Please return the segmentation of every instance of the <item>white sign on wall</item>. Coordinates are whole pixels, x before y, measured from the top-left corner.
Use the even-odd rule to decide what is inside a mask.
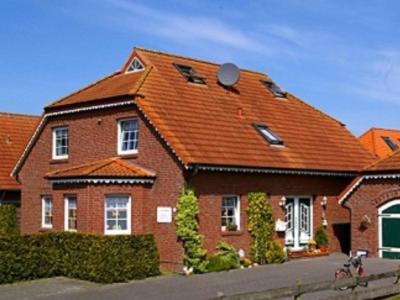
[[[160,223],[171,223],[172,221],[172,208],[170,207],[157,207],[157,222]]]

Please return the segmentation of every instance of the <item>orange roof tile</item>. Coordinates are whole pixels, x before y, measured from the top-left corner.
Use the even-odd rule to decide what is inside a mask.
[[[395,151],[391,156],[387,157],[384,158],[377,161],[365,168],[366,173],[367,172],[375,172],[400,171],[400,150]]]
[[[119,71],[101,79],[86,87],[50,104],[45,108],[49,109],[56,108],[95,101],[107,98],[131,95],[135,94],[137,87],[141,83],[141,79],[145,77],[147,73],[146,71],[129,73],[126,74]]]
[[[393,154],[393,151],[388,144],[384,141],[383,137],[387,137],[391,139],[399,148],[400,146],[400,130],[391,129],[375,128],[371,128],[360,136],[359,139],[360,143],[371,153],[376,156],[380,158],[385,158]]]
[[[51,171],[45,174],[45,178],[49,179],[72,178],[138,178],[155,177],[155,173],[149,170],[145,169],[130,162],[128,162],[118,157],[111,158],[95,161],[79,165],[62,169]]]
[[[0,113],[0,190],[15,189],[19,189],[19,184],[10,174],[15,164],[22,152],[37,125],[40,117],[34,116],[5,113]]]
[[[288,94],[287,99],[278,99],[259,81],[269,76],[256,72],[241,69],[240,80],[231,91],[218,84],[216,75],[219,65],[195,59],[140,48],[136,48],[128,61],[135,55],[145,63],[147,71],[128,74],[123,73],[124,68],[118,73],[48,106],[53,109],[65,105],[85,103],[94,99],[102,99],[130,93],[139,94],[144,97],[136,97],[137,106],[151,122],[185,165],[198,164],[249,167],[347,172],[360,170],[373,161],[373,157],[363,148],[355,137],[339,122],[304,102],[292,94]],[[270,146],[253,127],[253,123],[261,123],[270,127],[284,142],[284,147]],[[178,63],[192,66],[198,74],[205,78],[207,85],[199,85],[187,82],[172,63]]]

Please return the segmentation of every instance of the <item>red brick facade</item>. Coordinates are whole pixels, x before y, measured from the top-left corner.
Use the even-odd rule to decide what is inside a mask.
[[[41,197],[50,194],[53,198],[54,211],[53,216],[53,230],[64,230],[64,195],[74,194],[78,198],[78,231],[104,234],[104,195],[115,194],[131,195],[132,233],[151,233],[155,235],[164,267],[174,268],[181,263],[181,246],[177,241],[174,224],[157,224],[156,211],[158,206],[175,207],[181,188],[187,182],[194,187],[199,198],[200,208],[200,231],[205,237],[205,246],[211,252],[220,239],[224,239],[243,249],[248,253],[249,237],[246,227],[247,193],[257,191],[261,191],[270,195],[275,217],[284,219],[284,210],[277,204],[282,196],[311,196],[313,200],[313,219],[314,229],[321,224],[322,210],[320,202],[324,196],[328,196],[328,204],[326,208],[326,217],[329,223],[328,232],[331,238],[331,251],[341,251],[339,226],[349,222],[349,211],[337,205],[337,197],[352,178],[348,177],[261,174],[201,172],[195,173],[184,171],[176,157],[160,138],[153,128],[132,106],[77,113],[49,119],[19,173],[19,179],[22,184],[22,222],[21,227],[23,233],[33,233],[41,231]],[[116,156],[117,148],[117,120],[127,117],[137,117],[139,122],[139,150],[137,155],[125,158],[130,161],[155,171],[157,176],[154,184],[136,185],[87,184],[50,185],[43,175],[52,170],[72,166],[90,161]],[[237,232],[221,232],[221,205],[222,195],[233,194],[241,196],[241,230]],[[52,161],[52,127],[69,126],[69,159],[65,161]],[[276,235],[283,241],[285,235]]]
[[[398,179],[365,179],[362,183],[350,196],[345,203],[344,206],[351,210],[351,245],[352,251],[356,251],[358,249],[368,249],[370,256],[378,256],[379,248],[378,210],[383,205],[393,200],[400,199],[400,183]],[[367,229],[361,227],[361,222],[364,216],[367,216],[371,221],[371,223]]]

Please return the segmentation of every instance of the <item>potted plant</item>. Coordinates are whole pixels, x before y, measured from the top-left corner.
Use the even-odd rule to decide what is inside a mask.
[[[308,248],[309,252],[314,252],[316,249],[317,244],[315,240],[310,240],[308,243]]]
[[[315,236],[315,240],[319,249],[322,251],[320,252],[327,252],[328,250],[329,243],[329,239],[325,229],[323,226],[319,226],[317,230]]]
[[[229,231],[237,231],[238,228],[236,224],[232,223],[228,223],[226,227],[226,230]]]

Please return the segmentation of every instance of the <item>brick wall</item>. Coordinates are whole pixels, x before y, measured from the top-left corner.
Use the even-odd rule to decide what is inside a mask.
[[[362,185],[350,196],[345,205],[351,209],[351,247],[353,251],[361,248],[364,249],[368,249],[371,256],[378,256],[379,239],[378,228],[378,210],[380,206],[394,199],[400,199],[400,181],[393,179],[381,179],[379,180],[374,179],[364,181]],[[371,224],[368,228],[364,230],[360,228],[361,221],[364,216],[368,216],[371,220]]]
[[[223,175],[210,172],[201,172],[192,179],[191,183],[195,188],[200,200],[200,231],[205,237],[205,246],[210,251],[214,249],[219,240],[223,239],[233,243],[236,247],[244,249],[248,253],[249,239],[249,235],[245,227],[247,220],[247,216],[246,211],[248,203],[247,195],[249,192],[260,191],[267,193],[270,197],[275,219],[279,218],[284,221],[284,209],[280,207],[278,203],[283,196],[312,196],[313,202],[313,216],[314,234],[316,228],[321,225],[322,209],[320,204],[324,196],[328,196],[328,204],[326,208],[326,217],[329,223],[327,230],[331,240],[331,251],[336,252],[342,250],[336,233],[334,231],[334,225],[341,224],[349,222],[349,211],[339,206],[337,202],[337,196],[345,186],[349,183],[349,179],[329,177],[306,176],[237,174],[227,173]],[[241,198],[240,205],[242,230],[239,232],[221,232],[221,220],[220,215],[221,211],[222,195],[238,194]],[[284,234],[277,234],[276,238],[281,240],[284,244]]]
[[[132,233],[151,233],[155,235],[163,267],[174,269],[181,263],[182,251],[176,237],[174,224],[157,224],[156,213],[157,206],[175,207],[181,188],[185,182],[185,177],[191,178],[190,182],[195,188],[200,200],[200,232],[205,235],[205,245],[211,252],[221,238],[233,243],[236,247],[245,249],[248,254],[249,237],[245,227],[246,222],[247,194],[254,191],[263,191],[271,196],[275,217],[284,219],[284,210],[277,204],[282,196],[312,196],[314,205],[314,228],[320,224],[322,211],[320,203],[324,195],[329,199],[326,213],[329,224],[328,231],[332,241],[331,251],[340,251],[340,246],[332,225],[349,222],[349,212],[338,205],[336,197],[352,178],[344,178],[308,176],[262,175],[200,172],[192,177],[190,172],[183,172],[176,158],[135,108],[130,106],[62,116],[49,120],[19,174],[19,179],[22,183],[22,233],[33,233],[41,231],[41,196],[52,195],[54,203],[54,230],[64,230],[64,196],[68,194],[76,194],[78,199],[78,230],[82,232],[104,233],[104,199],[106,194],[129,194],[132,198]],[[71,185],[53,187],[43,178],[46,172],[96,160],[117,156],[117,119],[137,116],[139,121],[139,154],[125,158],[157,172],[157,179],[153,185]],[[220,218],[222,195],[235,194],[241,195],[241,215],[242,233],[221,233]],[[69,159],[65,161],[53,161],[51,157],[52,137],[52,127],[69,126]],[[283,240],[283,235],[276,237]]]
[[[41,195],[52,195],[54,203],[54,230],[64,230],[64,194],[76,194],[78,198],[78,229],[83,232],[104,233],[104,194],[115,193],[132,194],[132,228],[134,233],[151,232],[155,234],[162,260],[166,265],[180,263],[181,249],[176,240],[174,224],[156,224],[156,206],[175,206],[184,180],[180,167],[176,159],[147,122],[140,116],[134,107],[129,107],[109,109],[63,116],[49,121],[32,150],[19,175],[19,179],[22,183],[22,233],[33,233],[41,230]],[[139,120],[139,155],[126,157],[131,161],[153,170],[157,173],[157,179],[152,186],[135,185],[131,186],[94,185],[60,186],[54,189],[43,177],[46,172],[96,160],[117,156],[117,119],[136,116]],[[69,161],[53,161],[51,156],[52,138],[52,128],[59,126],[69,126]]]

